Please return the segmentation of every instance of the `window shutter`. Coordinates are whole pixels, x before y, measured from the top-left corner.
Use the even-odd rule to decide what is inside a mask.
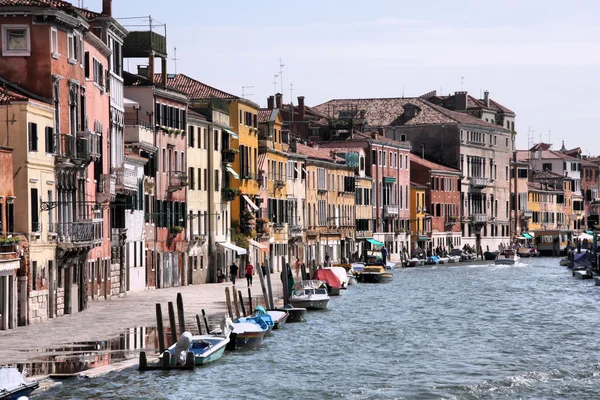
[[[33,123],[28,123],[29,129],[29,151],[37,151],[37,141],[38,143],[37,134],[37,124]]]

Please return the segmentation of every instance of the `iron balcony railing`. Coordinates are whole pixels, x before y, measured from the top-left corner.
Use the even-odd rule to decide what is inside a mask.
[[[399,209],[398,205],[385,205],[384,208],[384,216],[394,216],[398,215],[399,211]]]
[[[138,191],[138,179],[136,171],[134,170],[122,167],[114,168],[113,171],[116,177],[116,181],[115,183],[116,187],[116,191],[122,192],[127,191]]]
[[[474,188],[484,188],[488,186],[489,184],[489,179],[484,177],[471,177],[470,180],[470,186]]]
[[[173,192],[181,189],[188,185],[188,177],[185,171],[170,171],[169,174],[169,180],[168,191]]]
[[[49,232],[57,234],[57,241],[60,243],[72,243],[76,244],[79,243],[100,242],[103,238],[103,221],[82,221],[78,222],[56,223],[49,224]]]
[[[471,215],[471,219],[472,223],[477,224],[483,224],[487,223],[488,219],[488,215],[484,213],[472,213]]]

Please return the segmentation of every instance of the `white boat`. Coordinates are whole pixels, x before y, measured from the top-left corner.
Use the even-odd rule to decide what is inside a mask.
[[[337,276],[340,281],[340,282],[342,289],[347,289],[348,283],[349,277],[348,279],[348,274],[345,268],[343,267],[331,267],[332,272]]]
[[[353,272],[348,271],[347,274],[348,282],[348,286],[352,285],[356,285],[357,284],[357,280],[355,276],[351,273]]]
[[[596,286],[600,286],[600,276],[594,276],[594,281]]]
[[[449,262],[449,257],[439,257],[438,262],[440,264],[445,264]]]
[[[567,257],[565,257],[561,259],[559,263],[560,266],[568,266],[570,262],[569,258]]]
[[[23,376],[19,370],[15,368],[0,368],[0,399],[17,399],[22,398],[26,399],[35,389],[39,387],[39,382],[26,382]]]
[[[425,261],[425,260],[415,257],[408,260],[408,266],[411,267],[421,266],[424,265]]]
[[[578,270],[574,270],[573,273],[573,277],[577,278],[578,279],[590,279],[595,278],[593,274],[590,270],[586,269],[580,269]]]
[[[498,254],[495,260],[495,264],[498,265],[514,265],[519,262],[520,258],[516,251],[512,250],[513,249],[508,249]]]
[[[460,261],[461,257],[459,256],[455,256],[449,255],[448,258],[448,262],[451,263],[458,263]]]
[[[318,280],[309,280],[305,281],[302,281],[295,284],[289,301],[295,308],[305,308],[308,310],[322,310],[327,309],[330,298],[327,292],[327,287],[325,282]]]

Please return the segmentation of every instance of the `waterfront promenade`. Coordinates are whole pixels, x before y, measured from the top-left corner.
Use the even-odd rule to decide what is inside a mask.
[[[115,337],[131,327],[156,326],[155,303],[161,303],[165,328],[169,324],[167,304],[169,301],[176,302],[177,293],[182,293],[187,328],[196,329],[195,315],[205,309],[211,322],[216,322],[216,318],[225,314],[226,308],[224,289],[232,286],[230,282],[225,283],[196,285],[145,291],[106,301],[89,301],[89,308],[78,313],[53,319],[45,322],[0,332],[0,365],[27,362],[55,353],[55,349],[67,344],[91,341],[107,340]],[[274,297],[280,295],[282,288],[278,273],[273,273],[271,277]],[[252,288],[252,297],[263,296],[258,276],[255,276]],[[247,301],[247,288],[245,279],[238,279],[236,289],[241,290],[245,304]]]

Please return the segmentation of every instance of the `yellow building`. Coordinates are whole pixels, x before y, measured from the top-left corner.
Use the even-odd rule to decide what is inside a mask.
[[[9,121],[0,124],[0,143],[13,148],[14,192],[16,199],[6,199],[7,203],[14,208],[14,226],[7,226],[7,231],[24,233],[29,242],[27,259],[29,263],[26,269],[29,273],[23,284],[30,286],[29,297],[25,291],[18,301],[18,307],[21,311],[19,317],[19,324],[24,324],[30,307],[29,322],[38,322],[62,315],[64,311],[63,303],[64,281],[59,275],[61,271],[56,264],[56,228],[56,180],[54,164],[54,157],[58,133],[54,131],[54,109],[52,105],[32,99],[18,93],[8,91],[0,96],[0,103],[9,117]]]
[[[306,167],[307,174],[306,183],[307,225],[307,242],[308,246],[307,255],[307,260],[314,260],[315,264],[324,265],[327,255],[333,265],[349,259],[355,250],[353,245],[356,216],[355,197],[356,186],[354,172],[354,168],[346,165],[344,160],[329,149],[311,147],[297,143],[297,153],[307,156]]]
[[[429,244],[431,240],[431,220],[427,218],[425,199],[427,188],[427,186],[421,185],[411,182],[410,187],[410,221],[409,221],[411,236],[411,249],[421,248],[425,250],[431,249],[430,248]]]

